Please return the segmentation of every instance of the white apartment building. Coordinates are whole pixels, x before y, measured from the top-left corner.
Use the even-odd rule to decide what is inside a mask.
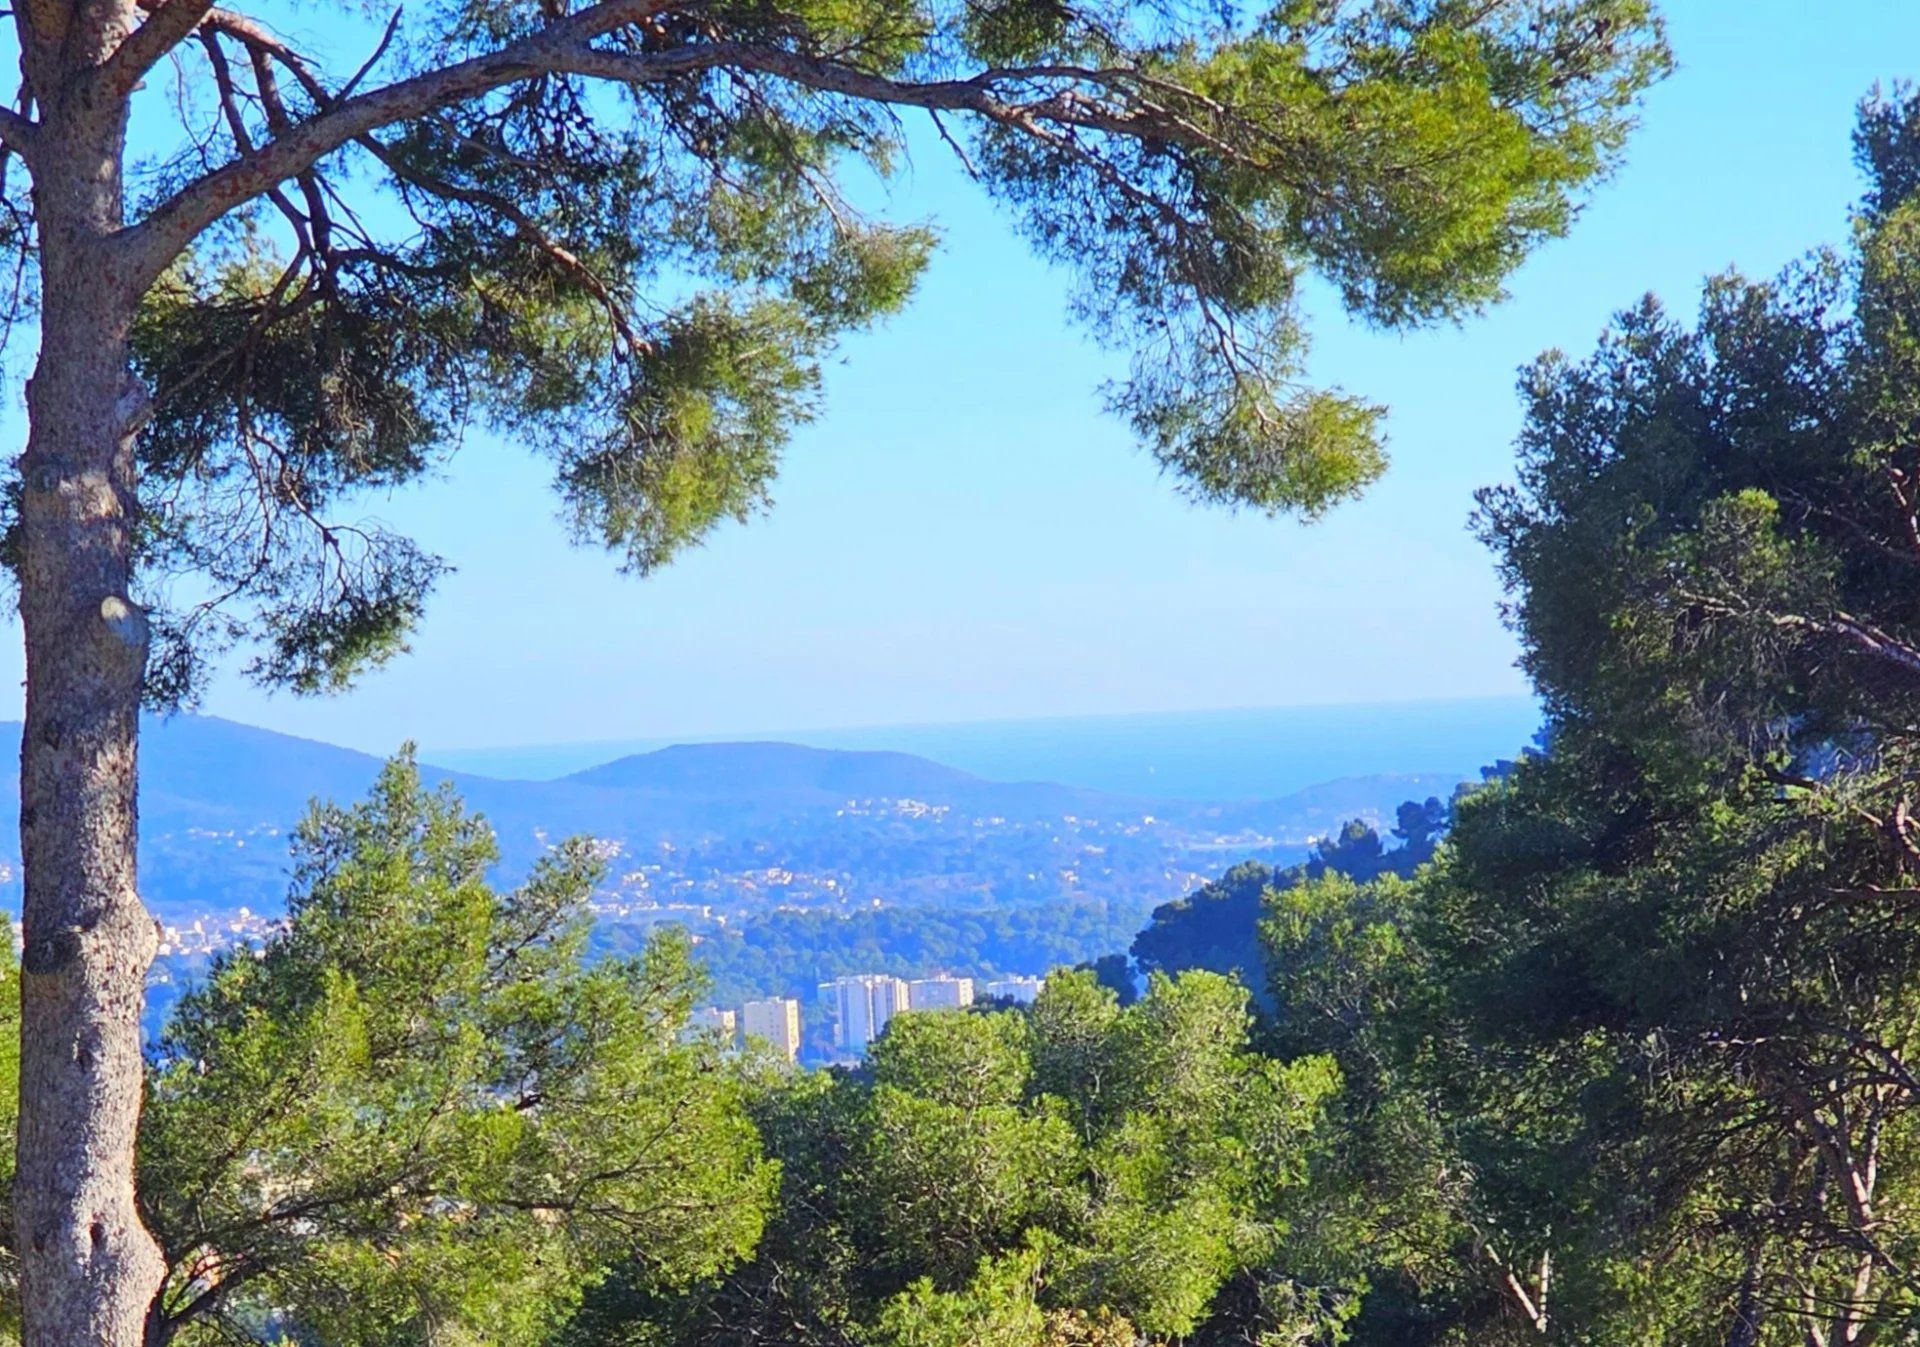
[[[694,1010],[689,1017],[684,1037],[711,1035],[719,1037],[727,1047],[732,1047],[736,1032],[736,1017],[734,1011],[711,1006]]]
[[[1010,1000],[1021,1005],[1031,1004],[1037,997],[1044,984],[1044,978],[1028,977],[1014,977],[988,981],[981,986],[981,994],[986,998]]]
[[[975,987],[973,978],[938,977],[912,981],[908,985],[908,1007],[914,1010],[955,1010],[971,1005],[975,997]]]
[[[801,1007],[797,1000],[785,998],[746,1001],[741,1010],[741,1024],[744,1037],[748,1039],[762,1039],[784,1054],[789,1062],[797,1060],[801,1044]]]
[[[903,980],[888,975],[868,974],[840,978],[830,984],[836,1013],[835,1045],[849,1054],[863,1054],[871,1043],[878,1039],[893,1016],[908,1008],[908,987]]]

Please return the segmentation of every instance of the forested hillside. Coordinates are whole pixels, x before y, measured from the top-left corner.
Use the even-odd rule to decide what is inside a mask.
[[[774,742],[689,745],[624,759],[557,781],[502,780],[421,767],[428,780],[450,783],[487,818],[499,841],[504,878],[516,878],[568,834],[592,834],[607,849],[610,866],[601,888],[602,919],[643,921],[710,909],[734,915],[784,907],[845,910],[869,905],[991,907],[1062,898],[1110,900],[1129,913],[1211,869],[1220,853],[1294,857],[1350,816],[1386,817],[1409,791],[1452,789],[1450,777],[1375,777],[1333,782],[1276,799],[1199,801],[1138,798],[1051,784],[992,782],[905,754],[812,749]],[[182,715],[151,723],[141,806],[144,896],[165,923],[228,917],[241,905],[271,916],[286,891],[286,836],[311,799],[355,799],[382,768],[376,757],[206,717]],[[21,876],[10,815],[0,810],[0,904],[17,907]],[[18,737],[18,725],[0,724],[0,747]]]
[[[1406,789],[1451,789],[1450,777],[1351,778],[1267,801],[1154,801],[1050,784],[992,782],[907,754],[821,750],[779,743],[696,744],[619,760],[559,781],[525,783],[420,768],[426,780],[453,785],[494,831],[502,881],[516,881],[567,835],[593,835],[606,865],[593,894],[596,949],[636,952],[663,923],[688,931],[721,999],[807,994],[819,980],[853,972],[1033,974],[1125,947],[1154,905],[1202,882],[1221,854],[1291,860],[1353,813],[1382,818]],[[354,799],[376,778],[382,764],[370,756],[214,719],[182,715],[151,725],[142,815],[142,894],[165,931],[148,1020],[154,1029],[167,1004],[226,948],[259,942],[280,914],[288,888],[287,837],[311,798]],[[18,905],[20,866],[0,848],[0,910]]]

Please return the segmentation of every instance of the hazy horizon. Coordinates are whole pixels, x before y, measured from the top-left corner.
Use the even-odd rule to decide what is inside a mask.
[[[1013,715],[944,719],[824,724],[804,726],[729,728],[683,735],[625,735],[606,738],[532,739],[437,746],[434,751],[445,753],[511,752],[526,749],[592,748],[644,743],[664,747],[684,743],[776,741],[794,734],[878,733],[888,731],[1015,725],[1059,721],[1130,720],[1164,716],[1202,716],[1378,707],[1451,705],[1465,703],[1515,703],[1536,701],[1530,694],[1486,694],[1480,695],[1362,699],[1326,699],[1235,705],[1071,711],[1048,714]]]
[[[1193,799],[1249,799],[1286,794],[1350,776],[1470,774],[1523,748],[1540,723],[1539,707],[1530,695],[1308,703],[1261,707],[1210,708],[771,730],[459,747],[422,744],[421,758],[445,769],[527,780],[551,779],[622,757],[690,743],[789,742],[820,748],[906,752],[997,781],[1040,780],[1122,793]]]

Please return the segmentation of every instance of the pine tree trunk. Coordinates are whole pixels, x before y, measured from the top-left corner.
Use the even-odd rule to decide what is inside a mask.
[[[145,618],[129,597],[134,491],[132,439],[140,404],[128,362],[127,330],[136,301],[111,244],[121,221],[125,111],[66,96],[45,108],[47,151],[34,166],[42,280],[41,351],[28,391],[29,439],[22,460],[20,601],[26,640],[26,713],[21,749],[21,839],[25,869],[21,1099],[14,1199],[26,1347],[135,1347],[163,1275],[160,1252],[140,1221],[134,1193],[134,1153],[143,1077],[140,1025],[145,979],[158,939],[135,888],[137,714],[147,646]]]

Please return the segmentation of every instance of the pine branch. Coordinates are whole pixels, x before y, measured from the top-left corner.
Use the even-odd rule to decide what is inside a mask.
[[[143,222],[119,234],[117,246],[127,257],[134,284],[143,291],[199,233],[235,207],[300,174],[328,154],[378,129],[475,98],[502,87],[556,71],[561,57],[573,49],[585,49],[594,38],[642,20],[664,8],[670,0],[606,0],[490,53],[411,77],[340,100],[281,135],[194,181],[155,208]],[[662,53],[653,79],[689,68],[681,53]]]
[[[99,90],[108,97],[123,98],[132,92],[149,71],[195,31],[213,8],[212,0],[163,0],[94,73]]]
[[[38,141],[39,125],[11,108],[0,105],[0,144],[19,153],[24,157],[30,158]]]
[[[1066,128],[1221,149],[1212,136],[1172,113],[1133,101],[1123,107],[1090,95],[1087,88],[1120,92],[1138,82],[1127,69],[1052,65],[985,70],[965,79],[913,82],[871,73],[834,60],[758,43],[713,42],[648,53],[609,52],[595,47],[592,40],[660,12],[670,0],[606,0],[499,50],[346,98],[324,101],[319,112],[180,190],[120,239],[142,284],[149,283],[200,231],[235,207],[304,172],[320,159],[379,130],[544,75],[569,74],[632,86],[704,70],[725,69],[773,76],[815,90],[892,106],[969,112],[1089,157],[1060,138]],[[1038,82],[1062,85],[1028,102],[1006,95],[1005,87]],[[291,67],[312,95],[317,89],[298,61]]]

